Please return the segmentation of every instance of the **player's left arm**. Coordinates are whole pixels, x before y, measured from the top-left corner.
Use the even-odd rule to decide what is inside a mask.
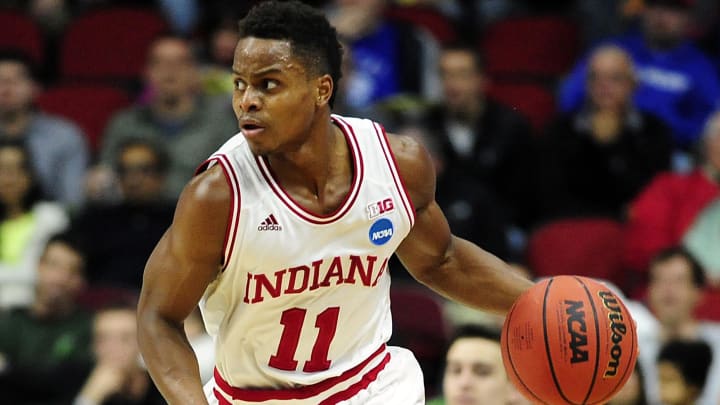
[[[415,208],[416,218],[415,225],[396,252],[402,263],[416,279],[442,295],[471,307],[504,314],[520,294],[531,286],[531,282],[517,275],[505,262],[474,244],[452,234],[445,216],[435,200],[435,173],[431,159],[425,148],[412,138],[389,135],[390,143],[397,162],[401,177]]]

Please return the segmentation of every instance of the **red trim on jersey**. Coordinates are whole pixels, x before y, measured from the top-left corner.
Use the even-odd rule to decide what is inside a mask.
[[[255,158],[261,173],[272,190],[280,199],[295,215],[308,222],[320,225],[333,223],[343,217],[352,207],[359,194],[364,174],[364,163],[361,151],[354,132],[352,128],[344,122],[333,117],[333,121],[342,124],[338,126],[344,134],[353,158],[354,170],[352,183],[350,191],[345,196],[343,201],[335,211],[327,215],[318,215],[311,212],[297,202],[280,186],[274,173],[264,156],[256,156]]]
[[[319,405],[334,405],[342,401],[348,400],[362,390],[367,388],[371,383],[377,379],[378,375],[385,367],[389,363],[391,356],[388,352],[380,363],[363,376],[361,380],[342,391],[336,393],[327,398],[319,403]]]
[[[251,402],[259,402],[273,400],[300,400],[314,397],[359,374],[372,360],[385,353],[383,360],[375,367],[363,375],[359,381],[346,389],[332,395],[331,397],[348,395],[348,399],[361,390],[366,388],[377,378],[377,374],[382,371],[390,359],[390,353],[386,353],[386,346],[384,344],[365,360],[356,366],[335,377],[329,378],[318,383],[294,389],[246,389],[234,387],[224,380],[217,369],[214,370],[214,379],[217,386],[233,399]]]
[[[231,208],[228,214],[228,222],[223,243],[223,265],[220,271],[224,271],[230,260],[232,252],[234,248],[235,241],[239,224],[241,201],[241,196],[239,182],[236,174],[226,155],[220,154],[216,154],[201,164],[196,171],[196,175],[208,169],[211,162],[216,162],[220,167],[227,182],[231,189]]]
[[[217,389],[213,388],[213,394],[218,401],[218,404],[221,405],[232,405]]]
[[[394,182],[399,194],[412,228],[414,224],[415,216],[415,208],[409,195],[406,187],[399,173],[398,164],[390,146],[389,139],[384,129],[381,125],[374,123],[373,126],[377,135],[382,148]]]

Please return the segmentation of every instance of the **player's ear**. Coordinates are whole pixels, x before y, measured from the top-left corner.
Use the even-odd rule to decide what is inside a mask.
[[[333,93],[334,85],[333,80],[330,75],[324,74],[317,79],[317,85],[316,90],[317,94],[316,105],[319,107],[323,106],[329,103],[329,101]]]

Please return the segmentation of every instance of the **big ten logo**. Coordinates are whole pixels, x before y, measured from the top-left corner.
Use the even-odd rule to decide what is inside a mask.
[[[577,301],[565,300],[564,303],[566,307],[565,312],[568,316],[567,321],[567,331],[570,336],[569,345],[572,356],[570,362],[573,364],[580,362],[584,362],[588,361],[589,354],[587,348],[588,341],[587,336],[587,330],[586,319],[583,301]]]
[[[389,212],[394,209],[394,204],[392,198],[385,198],[384,200],[378,201],[368,205],[366,209],[368,213],[368,218],[372,219],[378,216]]]

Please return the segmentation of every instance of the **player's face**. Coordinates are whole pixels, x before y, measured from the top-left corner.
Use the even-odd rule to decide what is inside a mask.
[[[35,94],[35,86],[26,69],[21,63],[9,62],[0,62],[0,114],[12,113],[20,111],[29,107]]]
[[[240,128],[253,152],[260,155],[276,152],[291,152],[298,149],[307,138],[314,122],[319,105],[319,91],[318,84],[321,79],[310,74],[299,58],[293,55],[291,45],[288,41],[248,37],[240,40],[236,48],[233,66],[235,88],[233,95],[233,106]]]
[[[443,52],[439,64],[440,74],[442,82],[445,102],[450,110],[456,111],[461,110],[469,104],[473,104],[477,101],[479,93],[482,91],[483,82],[483,78],[482,74],[477,66],[472,54],[459,50],[451,50]]]
[[[447,364],[443,381],[443,391],[447,405],[504,405],[508,399],[509,389],[509,384],[503,365],[500,344],[494,341],[480,338],[460,338],[452,344],[447,354]]]
[[[650,307],[655,313],[661,323],[672,324],[684,321],[690,318],[695,307],[700,298],[700,291],[693,283],[691,270],[689,264],[682,257],[674,257],[656,264],[650,271],[650,281],[648,291],[648,298]]]

